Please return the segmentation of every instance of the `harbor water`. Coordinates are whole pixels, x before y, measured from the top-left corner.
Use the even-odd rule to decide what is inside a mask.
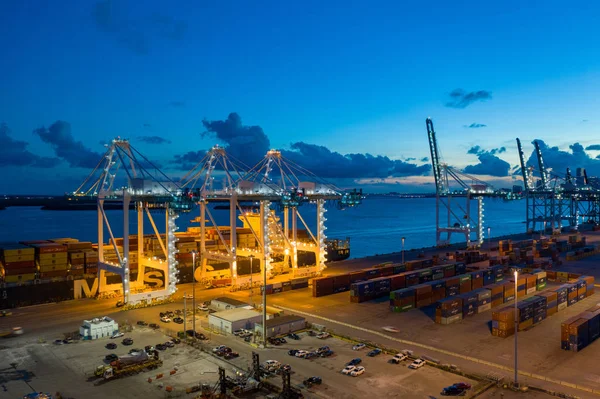
[[[326,213],[326,236],[332,238],[350,238],[351,246],[351,258],[358,258],[366,256],[401,251],[401,238],[405,236],[405,250],[435,245],[435,198],[367,197],[359,207],[341,210],[332,205]],[[98,217],[96,211],[46,211],[36,207],[10,207],[0,212],[0,241],[9,242],[70,237],[85,241],[97,242],[98,232],[97,223]],[[485,203],[484,220],[486,239],[490,227],[492,237],[525,232],[525,201],[503,201],[499,199],[487,199]],[[310,229],[315,233],[316,217],[316,209],[314,205],[307,204],[300,207],[299,212]],[[115,237],[122,237],[122,211],[106,211]],[[200,226],[189,221],[200,215],[197,207],[193,212],[181,215],[178,221],[179,231],[185,231],[188,226]],[[229,210],[217,210],[210,211],[218,225],[228,225]],[[155,213],[154,218],[160,231],[164,232],[164,214]],[[130,234],[137,232],[136,217],[132,214],[130,218]],[[151,234],[153,230],[150,223],[145,221],[145,234]],[[465,237],[456,235],[451,242],[463,242]],[[106,243],[109,236],[105,228],[104,238]],[[302,221],[298,220],[298,228],[304,228]],[[238,219],[238,226],[242,225]]]

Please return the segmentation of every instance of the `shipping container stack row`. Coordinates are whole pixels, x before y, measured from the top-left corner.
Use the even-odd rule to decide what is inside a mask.
[[[419,260],[409,261],[402,264],[393,264],[385,263],[370,268],[335,276],[316,278],[312,280],[313,290],[313,297],[319,297],[350,290],[352,284],[372,280],[381,277],[385,277],[395,275],[403,272],[417,270],[432,267],[434,263],[433,259],[423,259]]]
[[[517,325],[515,325],[515,306],[511,305],[493,312],[492,317],[492,335],[505,338],[514,334],[516,326],[518,331],[522,331],[538,324],[548,317],[594,294],[594,278],[590,276],[581,276],[579,279],[555,288],[547,289],[531,297],[526,298],[517,303]],[[527,292],[522,286],[523,281],[519,278],[517,283],[519,288],[518,296],[522,296],[523,291]]]
[[[286,282],[271,284],[266,285],[265,290],[267,295],[294,290],[297,289],[307,288],[309,284],[309,278],[297,278]]]
[[[561,324],[561,349],[567,350],[575,352],[579,352],[600,337],[600,305],[596,304],[585,311],[567,320]]]
[[[542,238],[539,240],[523,240],[521,241],[503,240],[499,242],[499,256],[509,256],[510,262],[515,263],[524,262],[528,264],[533,264],[537,258],[542,257],[549,258],[540,266],[549,266],[553,262],[557,262],[559,259],[559,252],[566,252],[566,248],[563,245],[548,238]]]
[[[454,260],[458,262],[463,262],[466,264],[470,264],[485,261],[489,259],[489,255],[486,253],[482,253],[478,251],[457,251],[453,254],[447,252],[447,257]]]
[[[407,280],[407,287],[396,290],[390,291],[390,310],[394,312],[405,312],[415,308],[419,308],[440,302],[443,303],[445,298],[456,297],[495,283],[502,280],[504,277],[502,266],[498,265],[488,269],[471,272],[466,272],[466,266],[463,264],[457,264],[452,277],[452,271],[448,266],[444,266],[444,275],[437,274],[435,280],[413,286],[409,284],[409,280]],[[444,316],[440,313],[438,322],[442,323],[441,318],[452,317],[456,319],[457,312],[453,310],[449,316]],[[460,305],[462,317],[463,302],[460,303],[448,304],[444,306],[455,308]]]
[[[451,277],[458,273],[466,273],[466,266],[464,263],[455,263],[457,264],[440,265],[423,269],[416,271],[404,271],[406,265],[393,265],[384,267],[391,273],[384,277],[371,278],[368,274],[365,281],[358,281],[353,283],[351,277],[350,296],[350,301],[354,303],[359,303],[386,296],[389,296],[391,292],[404,288],[416,286],[420,284],[425,284],[440,280],[446,277]]]
[[[35,280],[36,276],[37,268],[35,261],[35,251],[33,248],[17,243],[0,243],[0,259],[2,267],[2,278],[4,282],[9,283],[23,282]]]

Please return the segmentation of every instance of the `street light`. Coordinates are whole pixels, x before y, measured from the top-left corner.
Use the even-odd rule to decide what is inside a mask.
[[[488,251],[491,251],[491,227],[488,227]]]
[[[518,270],[514,269],[515,289],[515,314],[514,319],[515,327],[514,325],[515,330],[514,349],[514,381],[515,388],[518,388],[518,359],[517,344],[518,322],[518,309],[517,304],[518,300]]]
[[[405,241],[405,237],[403,237],[401,238],[402,244],[402,264],[404,264],[404,249]]]
[[[197,250],[192,250],[191,253],[192,253],[193,263],[192,267],[193,271],[192,285],[193,293],[192,297],[193,313],[193,319],[192,321],[193,325],[194,337],[195,339],[196,329],[196,306],[195,297],[196,293],[195,288],[195,280],[196,260]],[[187,314],[184,314],[184,320],[187,316]]]
[[[267,329],[266,325],[267,319],[266,307],[267,305],[266,290],[267,280],[266,261],[266,257],[264,257],[262,266],[263,270],[263,296],[262,300],[263,304],[262,327],[263,341],[264,349],[267,345],[267,339],[266,335]]]
[[[253,262],[254,256],[252,255],[249,256],[250,260],[250,266],[251,270],[250,275],[250,282],[251,286],[250,293],[250,301],[252,306],[253,287]]]
[[[184,323],[184,336],[187,341],[187,316],[186,318],[187,312],[187,306],[186,308],[187,302],[187,295],[184,291],[184,319],[183,317]]]

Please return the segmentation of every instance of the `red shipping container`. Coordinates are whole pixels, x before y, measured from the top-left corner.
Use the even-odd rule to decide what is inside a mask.
[[[385,266],[381,268],[380,269],[379,277],[384,277],[393,275],[394,271],[394,266]]]
[[[4,263],[4,268],[7,269],[13,269],[30,268],[35,266],[35,262],[36,261],[33,260],[29,261],[9,262]]]
[[[30,268],[10,269],[5,269],[5,275],[8,276],[19,275],[32,274],[37,272],[37,268],[35,267],[28,267]]]
[[[50,278],[63,277],[67,275],[67,271],[65,270],[61,270],[59,271],[52,271],[40,274],[40,278],[44,279],[45,278]]]
[[[353,272],[349,274],[350,282],[350,283],[354,283],[358,281],[363,281],[367,280],[366,273],[365,271],[359,271],[357,272]]]
[[[460,285],[460,294],[466,293],[471,291],[471,280],[469,280],[462,282]]]
[[[405,276],[402,272],[401,274],[393,275],[390,280],[391,290],[392,291],[404,288],[406,288],[406,283]]]
[[[341,275],[333,276],[333,280],[334,288],[337,288],[343,286],[349,286],[350,284],[350,274],[345,274]]]

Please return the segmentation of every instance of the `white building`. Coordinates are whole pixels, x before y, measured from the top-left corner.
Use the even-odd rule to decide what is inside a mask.
[[[85,339],[96,339],[106,337],[111,337],[114,333],[118,331],[119,327],[117,322],[110,318],[105,316],[106,317],[91,319],[93,320],[84,320],[83,324],[80,328],[80,335]]]
[[[210,328],[220,332],[231,333],[242,328],[250,330],[254,330],[254,325],[262,320],[262,314],[256,310],[249,306],[241,308],[235,308],[209,314],[208,319]]]
[[[227,310],[246,307],[250,306],[249,304],[232,298],[226,297],[220,297],[218,298],[212,299],[208,308],[217,312]]]

